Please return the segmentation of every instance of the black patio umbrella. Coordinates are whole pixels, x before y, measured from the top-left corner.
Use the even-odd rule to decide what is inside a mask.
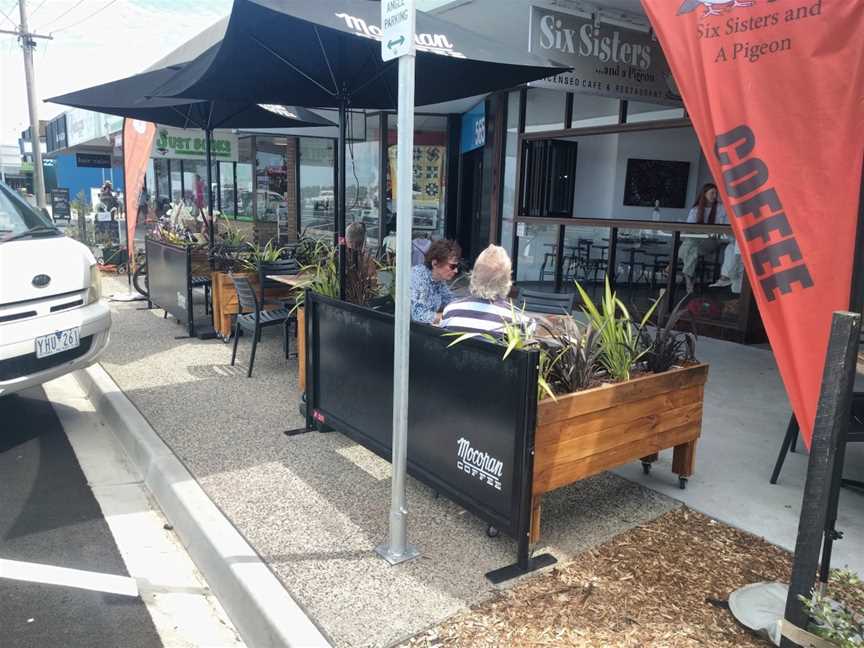
[[[259,102],[274,103],[288,102],[312,107],[330,107],[339,109],[339,140],[336,238],[345,234],[345,154],[346,118],[348,109],[394,109],[397,103],[398,59],[383,63],[381,55],[380,3],[366,0],[235,0],[222,39],[191,61],[153,93],[154,97],[176,97],[233,101],[253,97]],[[436,103],[512,87],[570,69],[527,53],[522,46],[501,43],[434,16],[417,11],[415,40],[417,44],[415,104],[420,105]],[[340,246],[340,273],[344,271],[344,246]]]
[[[64,105],[182,128],[202,128],[205,132],[206,181],[208,188],[208,235],[211,252],[214,238],[211,142],[212,131],[217,128],[255,128],[321,126],[333,126],[332,122],[302,107],[278,105],[261,105],[245,100],[188,100],[147,96],[183,69],[184,64],[178,63],[71,93],[51,98],[47,101]],[[190,42],[180,49],[184,55],[193,55],[197,48]],[[204,46],[210,40],[201,38],[213,32],[211,27],[193,40]]]

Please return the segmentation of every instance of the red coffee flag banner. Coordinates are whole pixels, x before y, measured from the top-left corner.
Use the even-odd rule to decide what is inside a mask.
[[[784,384],[808,447],[812,432],[833,311],[849,309],[864,142],[864,0],[641,0],[668,61],[726,207]]]
[[[134,240],[137,223],[139,201],[144,183],[148,162],[151,156],[152,147],[156,132],[156,124],[128,118],[124,120],[123,133],[124,183],[128,250],[130,264],[134,264],[135,253],[134,246]]]

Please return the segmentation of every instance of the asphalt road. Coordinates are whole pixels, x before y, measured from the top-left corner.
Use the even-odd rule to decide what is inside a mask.
[[[0,398],[0,560],[42,564],[121,576],[129,576],[111,533],[58,420],[42,389],[38,388],[15,395]],[[60,585],[29,582],[0,577],[0,645],[18,648],[44,648],[51,646],[70,648],[161,648],[162,644],[142,599]]]

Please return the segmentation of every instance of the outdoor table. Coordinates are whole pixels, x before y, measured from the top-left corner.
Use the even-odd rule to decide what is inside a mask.
[[[267,278],[295,288],[304,286],[303,285],[309,278],[309,274],[291,274],[287,275],[266,275]]]

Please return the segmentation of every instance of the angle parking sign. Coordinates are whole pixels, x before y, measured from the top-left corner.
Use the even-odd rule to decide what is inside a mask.
[[[415,28],[415,0],[381,0],[382,58],[385,62],[401,56],[416,54],[414,38]]]

